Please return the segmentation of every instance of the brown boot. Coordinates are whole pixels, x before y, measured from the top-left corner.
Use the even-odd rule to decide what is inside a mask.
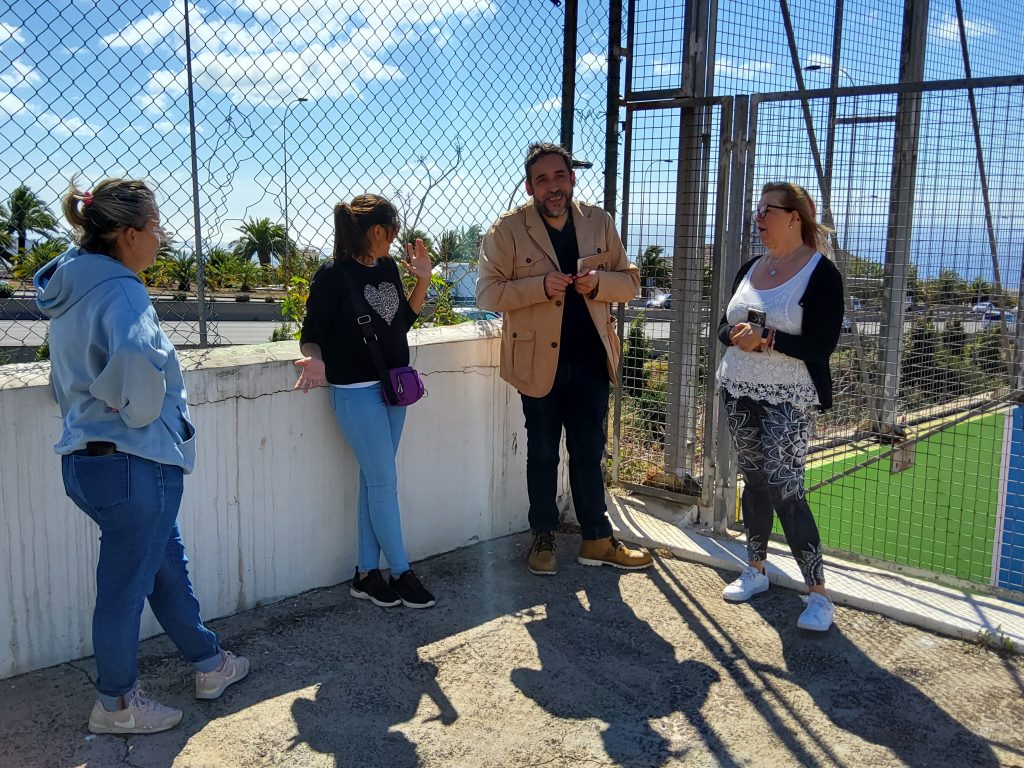
[[[557,560],[555,554],[555,532],[534,532],[533,540],[528,559],[528,570],[535,575],[555,575],[557,571]]]
[[[612,536],[600,539],[584,539],[581,544],[578,562],[584,565],[592,566],[611,565],[617,568],[628,570],[637,570],[645,568],[652,564],[654,558],[645,550],[637,550],[629,548]]]

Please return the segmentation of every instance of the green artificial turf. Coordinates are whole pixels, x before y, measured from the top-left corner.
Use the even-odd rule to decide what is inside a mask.
[[[942,573],[978,583],[989,583],[991,575],[992,552],[997,514],[1000,460],[1005,414],[995,413],[974,418],[935,434],[918,443],[915,466],[897,474],[890,474],[891,459],[885,458],[808,495],[823,541],[827,546]],[[806,480],[808,488],[887,448],[877,445],[840,458],[815,462],[807,467]],[[782,531],[776,520],[776,532]]]

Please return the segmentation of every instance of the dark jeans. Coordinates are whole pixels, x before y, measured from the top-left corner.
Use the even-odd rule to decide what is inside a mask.
[[[187,569],[187,559],[176,520],[183,490],[183,469],[121,452],[105,456],[67,455],[62,458],[65,490],[73,502],[98,524],[101,533],[99,559],[96,573],[97,593],[93,621],[93,641],[97,672],[97,691],[113,698],[133,689],[137,675],[136,659],[143,605],[146,599],[162,627],[187,660],[194,663],[207,660],[220,653],[217,636],[203,625]]]
[[[560,439],[564,427],[569,458],[569,477],[573,503],[584,539],[604,538],[612,535],[612,527],[606,512],[604,480],[601,466],[606,440],[605,423],[608,407],[610,382],[602,359],[599,365],[560,360],[552,390],[547,395],[537,398],[521,395],[527,430],[527,481],[529,501],[529,523],[534,532],[554,531],[560,525],[556,498]]]
[[[788,544],[808,586],[824,585],[823,561],[819,533],[806,497],[804,487],[804,469],[813,419],[813,415],[788,403],[774,404],[745,397],[736,398],[723,389],[722,397],[739,465],[745,482],[741,503],[744,524],[747,530],[748,561],[757,562],[766,560],[768,540],[773,526],[773,513],[778,515]]]

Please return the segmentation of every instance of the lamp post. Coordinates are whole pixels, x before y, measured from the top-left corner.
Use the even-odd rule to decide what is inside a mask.
[[[850,226],[850,218],[853,178],[854,160],[856,145],[856,136],[859,113],[858,112],[858,95],[854,93],[852,115],[850,120],[851,130],[850,147],[847,177],[847,187],[844,220],[844,228],[841,248],[848,253],[848,246]],[[820,64],[806,65],[803,70],[812,72],[821,71],[835,71],[845,76],[853,87],[857,86],[856,82],[846,69],[839,65],[834,64],[827,67]]]
[[[638,255],[637,262],[638,268],[641,264],[644,252],[643,237],[643,216],[644,204],[643,200],[644,190],[644,183],[646,179],[646,175],[652,167],[660,163],[665,164],[671,164],[674,160],[665,158],[659,158],[648,162],[638,173],[638,189],[639,193],[638,198],[639,203],[637,221]]]
[[[282,129],[283,137],[282,141],[284,157],[283,169],[284,175],[284,226],[286,243],[285,246],[287,249],[290,243],[289,230],[288,189],[288,169],[287,132],[287,119],[289,111],[297,104],[307,102],[308,97],[297,97],[286,106],[284,115],[282,119]]]

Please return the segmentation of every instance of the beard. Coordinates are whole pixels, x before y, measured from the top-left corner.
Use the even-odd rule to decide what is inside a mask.
[[[535,204],[541,214],[547,218],[558,218],[565,214],[572,200],[572,191],[571,190],[554,196],[550,195],[543,199],[535,199]]]

